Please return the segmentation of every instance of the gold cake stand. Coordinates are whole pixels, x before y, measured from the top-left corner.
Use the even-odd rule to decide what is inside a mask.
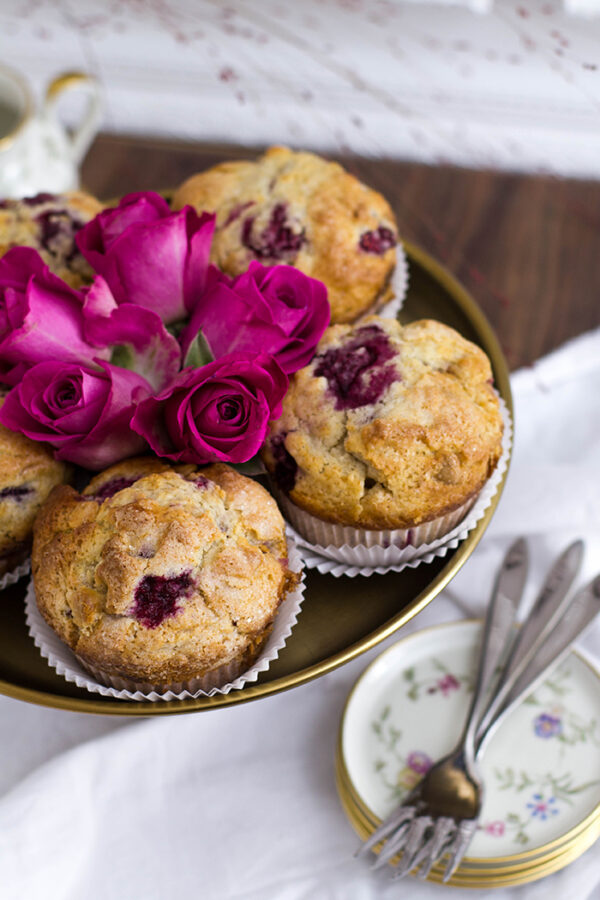
[[[485,515],[456,550],[430,563],[396,573],[342,579],[307,570],[305,597],[298,622],[280,655],[256,682],[225,695],[167,702],[141,702],[111,699],[87,692],[64,680],[43,659],[26,631],[24,610],[25,579],[2,593],[2,626],[0,630],[0,693],[22,700],[51,707],[89,713],[134,716],[169,715],[216,708],[254,700],[297,686],[326,673],[358,656],[393,634],[435,598],[465,563],[483,535],[498,503],[506,473],[499,490]],[[405,243],[410,273],[409,290],[399,317],[402,322],[423,318],[435,318],[456,329],[465,337],[481,346],[490,358],[497,388],[512,414],[512,401],[507,364],[491,327],[474,300],[446,269],[420,248]]]

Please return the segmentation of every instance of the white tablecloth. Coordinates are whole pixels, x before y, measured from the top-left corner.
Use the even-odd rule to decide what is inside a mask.
[[[309,685],[261,701],[206,713],[133,722],[48,710],[0,697],[0,897],[5,900],[158,900],[193,898],[212,900],[384,900],[400,897],[427,900],[445,895],[462,900],[489,897],[489,892],[443,888],[410,880],[391,884],[388,872],[372,873],[366,863],[352,859],[358,842],[340,807],[334,785],[334,750],[341,708],[353,682],[381,647]],[[508,484],[495,517],[483,541],[449,589],[406,627],[405,632],[480,611],[489,593],[493,573],[507,544],[520,532],[531,538],[532,558],[531,590],[553,555],[579,534],[587,540],[584,578],[600,570],[600,331],[584,336],[512,379],[516,406],[516,443]],[[560,873],[533,885],[495,892],[498,900],[591,900],[600,890],[600,846]],[[600,652],[600,626],[584,642],[590,652]]]

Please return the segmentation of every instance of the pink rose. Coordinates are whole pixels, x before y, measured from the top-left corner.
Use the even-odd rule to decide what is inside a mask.
[[[118,303],[130,303],[155,311],[166,324],[186,318],[204,289],[215,217],[205,213],[199,216],[190,205],[177,212],[171,212],[167,203],[156,192],[131,193],[122,199],[118,207],[104,210],[78,232],[76,241],[80,251],[96,271],[104,277]]]
[[[37,252],[29,248],[13,248],[0,261],[0,376],[2,380],[12,384],[16,383],[27,368],[44,360],[58,360],[74,363],[88,361],[95,357],[109,359],[111,350],[105,345],[101,348],[90,344],[84,333],[83,308],[83,295],[52,274]]]
[[[160,317],[153,311],[128,303],[117,305],[105,281],[101,276],[97,276],[92,285],[84,290],[83,325],[86,338],[93,344],[100,347],[108,345],[112,348],[111,362],[136,372],[144,377],[155,391],[164,388],[180,370],[181,354],[178,342],[166,329]]]
[[[98,275],[92,285],[77,292],[51,273],[37,252],[29,248],[14,248],[0,260],[0,379],[12,384],[16,384],[29,367],[48,360],[89,365],[99,359],[115,361],[142,374],[159,391],[179,370],[181,358],[178,342],[166,330],[161,318],[149,310],[129,304],[118,306],[105,281]]]
[[[253,352],[259,349],[274,356],[287,375],[308,364],[321,337],[330,320],[330,309],[324,284],[289,266],[266,267],[257,262],[252,262],[247,271],[232,281],[211,266],[205,290],[194,308],[188,325],[182,333],[181,340],[184,357],[198,330],[202,331],[216,357],[232,352]]]
[[[145,439],[156,454],[174,461],[199,464],[220,461],[235,463],[245,462],[255,455],[264,441],[269,420],[280,416],[282,399],[288,386],[288,379],[274,359],[264,353],[256,354],[232,353],[200,368],[183,370],[171,386],[158,395],[141,402],[132,419],[131,427]]]
[[[151,393],[151,386],[137,373],[102,362],[97,369],[82,365],[59,362],[41,362],[25,373],[21,382],[8,393],[0,412],[0,424],[37,441],[45,441],[56,449],[55,457],[70,461],[90,469],[100,470],[122,459],[143,451],[146,447],[144,440],[130,429],[129,425],[135,405]]]

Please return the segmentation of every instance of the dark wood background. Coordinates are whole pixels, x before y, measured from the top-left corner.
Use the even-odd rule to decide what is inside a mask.
[[[573,336],[600,325],[600,183],[536,176],[474,171],[445,166],[431,167],[414,163],[347,157],[339,160],[363,181],[385,194],[396,213],[401,235],[424,248],[446,265],[475,297],[496,330],[511,369],[529,364]],[[173,187],[192,174],[225,159],[247,158],[256,152],[244,148],[103,135],[98,136],[85,161],[82,174],[83,185],[101,198],[111,198],[130,191]]]

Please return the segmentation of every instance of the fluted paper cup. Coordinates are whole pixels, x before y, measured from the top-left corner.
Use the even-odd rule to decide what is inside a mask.
[[[397,318],[402,306],[408,291],[409,281],[409,269],[408,260],[400,242],[397,247],[397,259],[395,268],[392,275],[390,284],[393,292],[393,297],[379,309],[375,310],[378,316],[389,318]]]
[[[401,243],[398,243],[396,250],[396,264],[391,276],[389,284],[393,294],[392,298],[380,306],[380,301],[378,300],[367,310],[359,316],[359,320],[371,315],[376,314],[379,316],[389,318],[397,318],[407,293],[409,282],[409,269],[407,257]]]
[[[37,606],[34,587],[31,579],[25,602],[26,620],[30,635],[49,665],[68,681],[91,692],[118,699],[142,701],[172,701],[228,693],[256,680],[261,672],[266,671],[285,645],[300,612],[304,591],[304,580],[302,558],[288,529],[288,551],[289,569],[302,575],[297,587],[286,595],[278,610],[270,634],[254,663],[243,671],[243,665],[237,662],[220,667],[200,677],[181,683],[162,686],[133,682],[105,672],[84,662],[60,639],[43,618]]]
[[[399,571],[408,566],[413,567],[445,555],[462,541],[481,519],[492,502],[508,465],[512,440],[512,421],[505,403],[499,396],[500,409],[503,421],[502,452],[494,471],[477,495],[468,499],[462,506],[445,515],[408,529],[382,530],[362,529],[330,523],[311,515],[298,507],[275,486],[272,490],[288,523],[292,525],[294,537],[300,549],[306,566],[336,576],[348,576],[382,574],[388,571]]]
[[[30,560],[29,557],[0,577],[0,591],[4,590],[7,587],[16,583],[21,578],[30,573]]]

